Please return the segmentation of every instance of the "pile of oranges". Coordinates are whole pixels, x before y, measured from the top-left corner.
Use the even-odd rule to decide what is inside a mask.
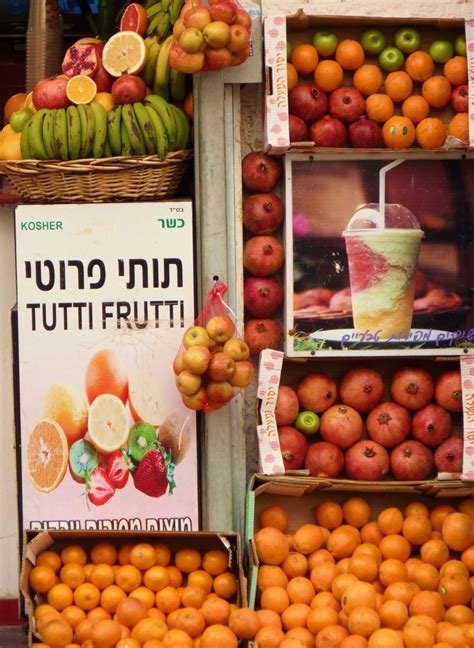
[[[447,127],[436,111],[449,105],[453,88],[467,84],[468,80],[466,56],[452,56],[440,70],[436,70],[434,61],[427,52],[420,50],[412,52],[406,59],[403,70],[392,71],[385,75],[376,62],[367,63],[362,45],[354,39],[343,39],[337,46],[333,59],[327,58],[321,60],[315,47],[309,44],[298,45],[292,49],[287,67],[288,93],[302,80],[306,81],[310,79],[322,90],[329,93],[344,85],[352,85],[361,92],[366,101],[366,117],[382,125],[383,142],[387,148],[409,148],[416,142],[419,147],[429,149],[442,147],[448,134],[466,143],[468,139],[468,112],[457,112],[452,116]],[[351,74],[352,83],[345,83],[344,75]]]
[[[255,612],[235,605],[238,588],[237,577],[228,569],[229,555],[225,550],[212,549],[202,554],[192,547],[176,550],[174,557],[166,544],[125,544],[118,548],[110,542],[99,542],[87,553],[79,544],[69,545],[60,551],[48,550],[41,553],[29,575],[29,582],[38,603],[34,612],[36,634],[40,636],[43,643],[32,644],[37,648],[235,648],[239,639],[249,634],[248,617],[254,621]]]
[[[260,563],[258,574],[259,616],[262,626],[255,636],[259,648],[468,648],[474,645],[474,499],[463,501],[457,509],[447,504],[440,504],[429,510],[423,502],[412,502],[402,511],[394,507],[386,508],[373,520],[369,503],[360,497],[354,497],[341,504],[328,500],[317,507],[314,523],[305,524],[294,531],[288,531],[288,515],[281,506],[273,506],[260,513],[260,529],[253,538]]]

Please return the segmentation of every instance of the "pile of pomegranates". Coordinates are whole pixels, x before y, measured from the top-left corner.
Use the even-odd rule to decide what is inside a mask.
[[[415,366],[404,366],[396,371],[387,386],[378,370],[366,367],[356,367],[347,372],[338,385],[328,374],[317,372],[306,374],[295,387],[280,385],[275,413],[285,470],[307,469],[313,477],[335,478],[343,474],[349,479],[365,481],[380,481],[387,477],[401,481],[418,481],[427,479],[436,472],[462,473],[463,439],[453,435],[452,413],[462,412],[461,376],[458,369],[445,370],[435,380],[426,369]],[[392,401],[384,399],[388,386]]]
[[[283,266],[285,256],[283,247],[276,235],[284,220],[284,206],[280,198],[273,192],[279,182],[282,172],[282,165],[278,158],[268,156],[262,152],[256,151],[245,156],[242,162],[242,179],[246,195],[243,205],[243,223],[245,230],[250,236],[244,244],[243,263],[246,273],[244,284],[244,304],[247,315],[244,330],[244,337],[252,355],[257,355],[265,348],[280,349],[282,337],[282,329],[278,320],[274,319],[283,302],[284,292],[280,280],[275,276]]]

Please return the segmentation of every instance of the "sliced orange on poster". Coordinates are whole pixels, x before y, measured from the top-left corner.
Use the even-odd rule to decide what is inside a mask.
[[[36,425],[28,438],[26,454],[29,476],[36,489],[45,493],[55,490],[61,482],[65,474],[68,463],[68,445],[66,436],[60,425],[51,419],[43,419]]]

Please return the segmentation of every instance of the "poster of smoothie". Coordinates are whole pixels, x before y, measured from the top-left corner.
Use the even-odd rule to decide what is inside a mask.
[[[286,162],[286,224],[285,237],[286,259],[286,304],[285,309],[286,353],[291,356],[354,354],[374,355],[378,353],[420,355],[435,352],[443,356],[474,353],[474,314],[473,310],[474,264],[474,155],[463,153],[437,159],[405,159],[361,154],[357,158],[341,160],[334,156],[288,155]]]
[[[198,529],[198,477],[195,413],[185,408],[176,389],[172,364],[184,331],[194,320],[193,222],[191,202],[85,205],[20,206],[16,211],[19,407],[20,414],[22,517],[23,528],[186,531]]]

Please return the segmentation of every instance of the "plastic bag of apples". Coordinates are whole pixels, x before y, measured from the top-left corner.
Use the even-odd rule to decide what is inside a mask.
[[[176,376],[176,385],[181,394],[184,405],[190,409],[211,412],[221,408],[252,382],[254,370],[249,358],[249,348],[236,329],[235,317],[223,299],[228,287],[216,277],[208,296],[207,303],[191,327],[185,331],[180,348],[172,366]]]
[[[187,0],[182,9],[179,17],[173,26],[173,42],[169,57],[170,66],[175,70],[191,74],[203,71],[220,70],[230,66],[240,65],[248,58],[250,50],[250,35],[252,23],[250,16],[236,0]]]

